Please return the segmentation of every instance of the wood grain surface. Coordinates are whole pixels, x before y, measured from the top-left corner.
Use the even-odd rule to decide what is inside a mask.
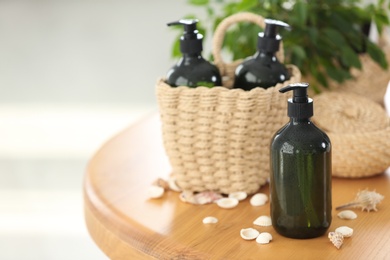
[[[374,177],[359,179],[349,179],[333,178],[332,186],[333,208],[353,200],[357,192],[364,189],[375,190],[386,197],[380,205],[377,212],[363,212],[358,209],[353,209],[359,216],[354,220],[341,220],[336,215],[338,211],[333,210],[333,220],[329,232],[338,227],[346,225],[354,229],[352,238],[345,238],[342,248],[338,250],[331,243],[326,235],[313,239],[302,240],[285,238],[277,234],[272,227],[259,227],[251,224],[258,216],[269,215],[269,203],[259,207],[250,206],[249,197],[233,209],[222,209],[214,204],[198,206],[187,204],[180,201],[178,192],[167,191],[162,198],[152,200],[147,197],[147,189],[158,177],[165,178],[169,177],[170,167],[162,143],[160,124],[157,114],[153,114],[115,136],[104,145],[93,157],[88,165],[84,181],[84,204],[86,224],[92,238],[105,254],[112,259],[286,259],[390,259],[390,176],[388,172]],[[273,237],[272,243],[262,246],[254,241],[245,241],[240,236],[240,229],[253,227],[262,232],[270,232]],[[219,220],[218,224],[204,225],[201,220],[207,216],[216,216]],[[260,189],[260,192],[269,193],[268,184]]]

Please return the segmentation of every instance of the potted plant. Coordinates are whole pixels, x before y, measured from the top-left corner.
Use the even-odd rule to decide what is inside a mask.
[[[377,44],[370,41],[368,37],[367,29],[373,21],[381,35],[384,27],[390,24],[387,12],[390,6],[386,0],[381,0],[365,5],[358,0],[321,0],[317,1],[297,0],[268,0],[264,1],[254,0],[187,0],[189,4],[207,10],[208,19],[199,26],[204,34],[208,35],[219,23],[224,18],[238,12],[252,12],[267,18],[271,18],[281,20],[290,24],[293,30],[282,32],[285,51],[286,63],[296,64],[303,74],[310,77],[312,86],[316,91],[321,87],[328,87],[331,80],[340,83],[352,78],[351,69],[356,68],[361,70],[362,66],[360,55],[364,53],[382,68],[387,70],[388,64],[384,52]],[[224,43],[224,49],[231,53],[233,60],[244,58],[254,54],[256,50],[257,35],[260,29],[255,25],[247,23],[243,23],[230,29],[226,35]],[[174,56],[179,55],[178,44],[173,47]],[[208,31],[206,23],[211,24]]]

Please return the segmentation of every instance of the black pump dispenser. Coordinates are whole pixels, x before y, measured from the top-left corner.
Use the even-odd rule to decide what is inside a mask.
[[[288,116],[292,118],[302,119],[309,118],[313,116],[313,100],[310,98],[308,98],[307,91],[309,84],[307,83],[295,83],[287,86],[279,90],[282,94],[283,93],[293,90],[293,97],[288,100]]]
[[[288,29],[292,28],[286,23],[281,21],[270,19],[265,19],[265,23],[266,25],[264,31],[264,32],[258,34],[258,49],[267,52],[276,52],[279,50],[280,42],[282,38],[278,33],[277,35],[277,29],[280,27]]]
[[[307,96],[308,83],[295,83],[283,88],[278,91],[282,92],[293,91],[293,97],[288,100],[288,114],[290,121],[275,134],[271,142],[270,153],[270,188],[271,198],[270,209],[273,228],[281,235],[293,238],[311,238],[323,235],[329,227],[332,219],[331,186],[332,167],[331,162],[331,143],[329,137],[310,120],[313,115],[313,100]]]
[[[168,23],[167,25],[170,26],[183,25],[184,29],[184,33],[183,34],[180,38],[180,51],[183,53],[200,53],[203,49],[202,43],[203,37],[204,36],[198,32],[197,27],[198,19],[181,19],[181,20]]]
[[[265,27],[264,32],[260,32],[258,35],[257,51],[253,56],[248,58],[241,64],[237,68],[235,72],[235,77],[234,88],[240,88],[245,90],[249,90],[257,87],[268,88],[274,86],[278,83],[282,83],[290,78],[288,71],[284,65],[280,63],[275,54],[279,49],[282,38],[277,32],[277,28],[281,27],[289,29],[289,25],[281,21],[270,19],[265,19]]]
[[[171,87],[186,86],[193,88],[200,86],[212,87],[217,86],[222,86],[222,80],[218,68],[203,58],[201,54],[203,48],[202,44],[203,36],[197,29],[198,19],[182,19],[166,24],[169,26],[175,26],[179,25],[184,27],[184,32],[180,39],[180,50],[183,56],[168,72],[166,81]]]

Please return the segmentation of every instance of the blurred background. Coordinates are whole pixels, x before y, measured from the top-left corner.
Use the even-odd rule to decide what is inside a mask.
[[[37,0],[13,1],[2,0],[0,4],[0,246],[0,259],[107,259],[89,237],[84,222],[82,192],[83,175],[89,159],[106,140],[141,117],[157,109],[154,86],[157,79],[165,74],[175,61],[171,57],[171,46],[178,33],[166,27],[166,23],[181,18],[183,14],[193,13],[200,19],[206,15],[199,10],[194,10],[183,1],[173,0],[134,1],[102,0],[95,1]],[[205,44],[206,52],[209,45],[207,38]]]

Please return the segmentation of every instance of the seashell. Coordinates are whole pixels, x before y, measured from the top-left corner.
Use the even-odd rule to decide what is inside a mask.
[[[272,224],[271,218],[268,216],[261,216],[257,218],[253,223],[254,225],[263,226],[271,226]]]
[[[227,209],[233,208],[237,206],[239,202],[238,199],[232,198],[222,198],[216,201],[216,202],[219,207]]]
[[[359,207],[363,210],[361,211],[367,210],[367,213],[368,212],[372,210],[377,211],[376,205],[380,203],[384,198],[384,196],[374,191],[363,190],[358,192],[355,198],[352,202],[336,207],[336,210],[351,207]]]
[[[185,202],[196,205],[202,205],[215,202],[216,201],[222,198],[222,197],[223,196],[218,193],[209,191],[202,192],[195,194],[191,191],[184,191],[180,194],[179,198],[184,202]]]
[[[188,191],[184,191],[180,193],[179,197],[181,201],[192,204],[197,204],[197,202],[193,193],[194,192]]]
[[[154,186],[158,186],[164,188],[166,191],[169,188],[168,183],[168,182],[161,178],[159,178],[153,182],[152,185]]]
[[[212,216],[207,216],[209,217],[205,217],[203,220],[203,224],[214,224],[218,222],[218,219]]]
[[[205,204],[212,203],[222,198],[222,195],[218,193],[211,191],[205,191],[195,194],[194,196],[196,203],[196,204],[203,205]]]
[[[154,199],[161,198],[163,196],[164,192],[165,191],[163,187],[158,186],[154,185],[150,186],[147,192],[149,198]]]
[[[244,229],[241,229],[240,234],[243,239],[248,240],[253,240],[257,238],[259,234],[259,231],[255,230],[257,229],[252,228],[248,228]]]
[[[231,198],[235,198],[239,200],[240,201],[241,201],[247,198],[247,193],[245,192],[232,192],[234,193],[230,193],[228,197]]]
[[[329,232],[328,235],[328,237],[333,244],[337,249],[341,249],[340,248],[342,245],[344,241],[344,238],[342,234],[338,232]]]
[[[260,244],[267,244],[273,239],[271,234],[267,232],[263,232],[261,233],[260,233],[256,239],[256,242]]]
[[[181,188],[177,185],[176,181],[177,180],[173,178],[169,178],[168,181],[168,186],[170,190],[177,192],[181,192]]]
[[[357,217],[357,215],[354,211],[350,210],[344,210],[340,212],[337,215],[338,217],[342,219],[346,219],[350,220],[358,218]]]
[[[344,237],[351,237],[353,233],[353,229],[347,226],[342,226],[337,228],[336,227],[335,232],[341,233],[343,236]]]
[[[265,204],[268,200],[268,196],[266,194],[262,193],[258,193],[254,195],[253,195],[250,200],[250,204],[253,206],[261,206]]]

